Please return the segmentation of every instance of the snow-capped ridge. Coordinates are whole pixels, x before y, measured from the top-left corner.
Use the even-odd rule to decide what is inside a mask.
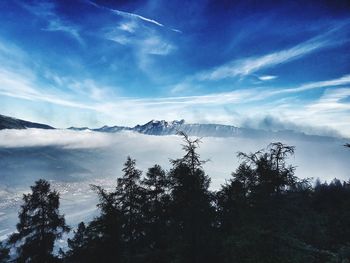
[[[279,138],[295,138],[311,140],[333,140],[337,138],[328,136],[308,135],[302,132],[289,130],[275,131],[270,131],[248,128],[240,128],[231,125],[215,124],[186,123],[184,119],[171,121],[161,120],[154,120],[154,119],[142,125],[139,124],[133,127],[119,126],[111,126],[105,125],[99,128],[79,127],[69,127],[68,130],[81,131],[87,131],[111,133],[115,133],[124,131],[135,132],[143,134],[159,136],[166,135],[175,135],[181,130],[190,136],[205,137],[249,137],[259,138],[275,136]],[[0,116],[0,129],[24,129],[28,128],[49,129],[55,129],[52,127],[44,124],[34,123],[1,115]]]

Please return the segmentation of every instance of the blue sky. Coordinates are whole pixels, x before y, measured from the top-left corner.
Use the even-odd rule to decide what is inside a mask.
[[[56,127],[81,126],[97,127],[103,125],[133,125],[155,119],[184,119],[188,122],[219,123],[248,127],[270,129],[295,129],[310,133],[337,133],[350,138],[350,5],[348,1],[258,1],[91,1],[86,0],[68,1],[15,1],[0,1],[0,113],[16,117],[49,124]]]

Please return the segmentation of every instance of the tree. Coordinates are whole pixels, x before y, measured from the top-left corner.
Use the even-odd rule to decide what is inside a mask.
[[[110,193],[98,186],[91,186],[98,193],[100,203],[96,206],[100,207],[101,214],[90,223],[86,229],[87,239],[88,240],[87,244],[89,258],[94,260],[86,261],[87,262],[94,262],[98,261],[107,262],[119,262],[122,257],[122,214],[116,202],[116,195],[114,191]]]
[[[154,165],[153,167],[149,168],[144,179],[142,181],[142,185],[144,189],[145,202],[142,208],[145,219],[145,234],[146,238],[145,242],[148,248],[148,255],[147,261],[152,262],[167,262],[167,257],[166,253],[168,248],[167,243],[168,225],[167,223],[169,219],[168,207],[169,203],[169,181],[165,171],[158,165]]]
[[[220,229],[223,235],[229,234],[233,232],[235,228],[241,228],[241,223],[248,219],[244,218],[247,214],[249,206],[249,196],[252,190],[256,183],[256,175],[253,169],[246,164],[242,164],[237,168],[236,172],[232,173],[232,178],[223,185],[222,184],[221,190],[217,192],[216,196],[217,200],[217,215],[219,219],[219,223]]]
[[[74,236],[72,239],[68,239],[68,243],[69,251],[63,254],[67,262],[83,262],[92,263],[100,261],[103,262],[120,262],[122,255],[121,228],[121,214],[117,205],[115,192],[108,192],[100,186],[91,185],[91,188],[98,194],[99,200],[97,206],[100,210],[100,215],[93,219],[87,226],[82,222],[79,224]]]
[[[212,224],[214,216],[214,210],[212,205],[213,197],[212,193],[209,191],[210,179],[202,169],[202,165],[205,161],[200,160],[200,155],[195,151],[199,147],[200,139],[191,140],[185,133],[181,132],[180,135],[182,136],[185,143],[183,147],[185,154],[182,158],[170,161],[173,166],[169,174],[171,185],[171,202],[170,206],[172,219],[172,224],[175,257],[181,262],[207,262],[213,255],[213,238],[211,237],[212,231]]]
[[[9,259],[9,248],[6,246],[0,241],[0,262],[7,262]]]
[[[88,257],[86,251],[87,244],[86,231],[86,227],[85,225],[82,221],[78,226],[77,230],[74,231],[74,236],[71,240],[70,237],[67,242],[69,250],[65,253],[63,253],[63,255],[68,262],[77,262],[82,261],[87,262]]]
[[[121,249],[119,216],[117,216],[113,213],[108,213],[106,214],[102,214],[97,217],[86,226],[83,222],[79,224],[74,236],[72,239],[68,239],[68,243],[69,251],[64,254],[65,261],[74,263],[81,262],[91,263],[98,262],[120,262],[121,258]]]
[[[294,154],[295,147],[285,145],[279,142],[269,144],[265,151],[259,151],[254,153],[246,154],[239,151],[238,156],[243,160],[243,164],[247,165],[253,169],[255,174],[255,183],[251,185],[253,188],[248,190],[252,193],[265,195],[278,194],[286,190],[295,188],[297,185],[297,178],[294,174],[295,167],[286,164],[286,160],[289,156]]]
[[[70,249],[66,255],[67,262],[95,262],[99,261],[106,262],[135,262],[141,257],[140,252],[144,234],[144,217],[142,209],[144,201],[144,192],[140,184],[141,171],[136,168],[136,161],[128,157],[123,169],[124,174],[117,181],[117,185],[114,191],[108,192],[100,186],[92,185],[92,189],[98,194],[99,198],[98,206],[101,212],[86,228],[84,224],[79,225],[74,237],[68,241]]]
[[[62,237],[62,233],[69,232],[69,228],[65,222],[64,216],[59,213],[59,193],[54,190],[51,190],[49,182],[41,179],[31,186],[32,193],[26,194],[23,197],[24,203],[21,207],[19,214],[19,222],[17,225],[17,229],[18,233],[15,233],[10,236],[9,242],[13,244],[19,244],[17,249],[18,255],[17,262],[54,262],[57,258],[52,254],[54,246],[55,240]]]
[[[294,175],[294,167],[286,163],[287,158],[294,153],[294,147],[277,142],[269,144],[267,148],[254,153],[246,154],[241,152],[237,155],[243,160],[228,182],[222,188],[217,194],[219,223],[222,237],[222,253],[224,262],[314,262],[317,250],[300,240],[301,236],[296,229],[305,227],[303,218],[308,212],[304,198],[310,196],[310,186],[308,181],[300,180]],[[294,216],[299,212],[300,216]]]
[[[136,160],[132,159],[128,156],[123,169],[124,175],[117,180],[117,185],[114,193],[113,194],[116,202],[116,206],[120,212],[121,216],[122,232],[122,238],[126,248],[125,251],[125,258],[127,262],[134,262],[139,257],[140,249],[139,249],[143,241],[144,233],[144,224],[142,211],[142,207],[145,201],[144,198],[144,191],[140,185],[140,181],[142,172],[136,168]]]

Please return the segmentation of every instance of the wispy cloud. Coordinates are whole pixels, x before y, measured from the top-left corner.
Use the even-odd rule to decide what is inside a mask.
[[[92,1],[87,1],[87,2],[96,7],[101,9],[108,10],[108,11],[125,18],[141,20],[154,25],[161,27],[165,27],[165,25],[158,21],[154,19],[148,18],[144,16],[141,16],[141,15],[129,12],[122,11],[117,9],[108,8],[104,6],[99,5],[96,3]],[[182,33],[180,30],[172,28],[169,28],[170,30],[178,33]]]
[[[112,12],[123,17],[132,18],[136,18],[147,22],[161,27],[163,27],[165,26],[161,23],[155,20],[148,18],[145,17],[137,14],[126,12],[114,9],[108,9]]]
[[[309,90],[314,89],[322,88],[332,86],[338,86],[350,84],[350,74],[348,74],[336,79],[329,80],[316,82],[308,83],[295,88],[285,89],[278,91],[275,92],[277,93],[293,93],[305,91]]]
[[[78,29],[76,27],[62,23],[62,21],[58,19],[52,19],[54,20],[50,20],[48,26],[42,30],[49,31],[60,31],[65,32],[69,34],[74,38],[81,44],[84,44],[84,42],[82,38],[79,33]]]
[[[136,23],[133,21],[127,21],[129,22],[124,22],[120,23],[120,25],[118,27],[119,30],[125,31],[130,33],[134,33],[137,27],[137,23]]]
[[[262,98],[273,97],[271,96],[287,94],[301,93],[305,91],[316,89],[320,89],[330,87],[342,86],[346,85],[350,85],[350,74],[343,76],[339,78],[329,80],[312,82],[304,84],[302,84],[296,87],[292,88],[287,88],[269,89],[265,89],[260,92]]]
[[[137,69],[141,71],[149,77],[150,79],[159,81],[160,77],[158,74],[154,74],[157,68],[157,61],[160,57],[169,55],[177,49],[177,47],[169,36],[165,30],[157,30],[160,28],[165,28],[176,32],[180,32],[179,30],[167,27],[158,21],[140,15],[106,7],[91,1],[86,2],[99,9],[107,11],[109,13],[119,16],[120,18],[116,27],[114,22],[102,28],[102,33],[101,37],[114,42],[127,48],[130,55],[133,56]]]
[[[257,57],[251,57],[235,60],[215,68],[211,70],[202,72],[197,75],[197,78],[201,80],[216,80],[234,77],[241,77],[249,75],[263,69],[269,68],[280,64],[287,63],[322,49],[339,43],[343,43],[344,37],[337,36],[337,39],[334,39],[335,35],[338,31],[339,28],[333,28],[325,33],[317,36],[307,41],[301,43],[293,47],[264,55]]]
[[[236,60],[224,65],[218,67],[213,70],[205,72],[199,74],[199,79],[204,80],[215,80],[239,76],[245,76],[258,71],[264,68],[272,67],[273,66],[291,61],[300,57],[308,54],[327,45],[327,41],[309,41],[298,45],[292,48],[272,53],[258,57],[252,57],[244,59]]]
[[[308,107],[311,112],[316,112],[314,111],[321,112],[319,111],[328,112],[344,111],[349,111],[348,113],[350,114],[350,103],[343,102],[342,100],[346,99],[350,99],[350,87],[345,87],[347,88],[340,88],[332,90],[333,89],[326,90],[326,91],[322,97],[316,102],[312,104]],[[347,119],[350,121],[350,118]]]
[[[37,101],[46,102],[59,105],[77,108],[90,109],[91,107],[75,101],[64,92],[57,89],[57,87],[64,84],[68,87],[73,86],[73,81],[67,82],[66,78],[52,73],[48,74],[48,70],[44,73],[39,70],[40,67],[36,64],[33,64],[33,58],[21,49],[4,41],[0,41],[0,60],[3,62],[0,66],[0,95],[32,101]],[[81,81],[80,84],[87,88],[89,95],[92,91],[96,94],[95,90],[98,89],[94,83]],[[53,85],[49,85],[47,82],[43,84],[42,80],[46,78],[54,81]]]
[[[77,108],[86,109],[94,109],[94,107],[65,98],[65,93],[58,93],[50,92],[47,87],[45,88],[38,88],[38,84],[35,81],[14,72],[8,71],[4,69],[0,69],[0,94],[3,95],[15,98],[19,98],[32,101],[36,101],[47,102],[59,105]]]
[[[55,7],[54,3],[50,2],[41,2],[34,4],[30,5],[20,1],[20,5],[34,15],[48,22],[48,26],[42,29],[44,31],[59,31],[64,32],[68,34],[75,39],[81,44],[85,43],[80,35],[79,30],[76,26],[71,24],[59,17],[55,11]]]
[[[178,33],[182,33],[182,31],[180,30],[171,28],[171,30]]]
[[[277,76],[271,75],[264,75],[262,76],[258,76],[258,79],[262,81],[267,81],[272,80],[277,78]]]
[[[194,96],[147,98],[130,98],[120,97],[116,94],[110,93],[110,88],[104,89],[104,85],[92,80],[78,78],[72,79],[53,73],[42,74],[26,66],[31,59],[21,50],[13,46],[0,42],[0,58],[4,63],[0,68],[0,95],[30,101],[45,102],[65,108],[72,108],[88,110],[101,117],[101,122],[112,124],[130,125],[147,121],[153,118],[165,118],[170,119],[184,118],[193,122],[210,122],[229,123],[239,125],[246,117],[256,118],[262,114],[274,116],[280,116],[303,127],[310,126],[328,126],[339,131],[341,126],[341,133],[350,136],[350,132],[348,128],[349,104],[346,99],[349,95],[350,75],[328,80],[302,84],[294,88],[252,88],[238,89],[233,91]],[[325,89],[326,91],[319,101],[315,98],[310,102],[294,100],[294,96],[312,89]],[[52,80],[52,84],[43,83],[38,76]],[[71,91],[67,93],[58,88],[62,86]],[[186,89],[190,87],[179,85],[177,89]],[[280,95],[287,95],[280,101]],[[238,114],[233,113],[233,108]]]
[[[168,114],[169,118],[177,118],[176,115],[181,113],[187,115],[192,111],[196,112],[196,109],[230,105],[236,105],[241,109],[246,104],[264,100],[272,96],[284,94],[290,94],[302,92],[306,90],[339,86],[350,84],[350,75],[346,75],[340,78],[324,81],[303,84],[298,87],[289,89],[263,89],[259,88],[239,89],[234,91],[195,96],[169,97],[143,99],[131,98],[121,98],[109,93],[108,90],[103,90],[99,84],[88,80],[67,80],[61,77],[53,75],[56,85],[62,85],[70,87],[74,92],[73,94],[79,94],[86,98],[87,94],[93,94],[88,101],[76,101],[73,96],[68,96],[64,93],[59,93],[38,84],[35,79],[35,75],[29,73],[27,74],[20,74],[1,67],[0,74],[0,94],[2,95],[34,101],[42,101],[66,107],[72,107],[82,109],[86,109],[105,114],[109,116],[115,112],[119,112],[121,116],[125,116],[125,119],[121,118],[120,121],[125,122],[127,117],[134,116],[137,121],[142,114],[145,120],[159,116],[163,116]],[[213,121],[219,120],[219,113],[211,117]],[[266,105],[271,109],[277,109],[276,104]],[[280,111],[283,103],[278,105]],[[287,103],[288,107],[294,103]]]
[[[166,55],[173,51],[176,48],[171,44],[169,43],[164,41],[160,38],[156,36],[150,36],[152,37],[145,38],[142,43],[142,47],[141,45],[140,48],[142,51],[142,52],[153,55]]]

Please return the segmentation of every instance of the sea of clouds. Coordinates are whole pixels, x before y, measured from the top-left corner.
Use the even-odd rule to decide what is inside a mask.
[[[128,155],[136,159],[138,168],[145,171],[156,163],[168,170],[171,166],[169,160],[178,158],[182,156],[182,139],[178,136],[153,136],[140,134],[132,132],[106,133],[87,131],[57,130],[25,129],[27,130],[0,130],[0,239],[3,239],[14,230],[22,194],[30,190],[29,186],[40,178],[44,178],[52,182],[53,187],[61,193],[62,210],[65,214],[68,223],[73,225],[83,220],[90,220],[96,213],[96,196],[90,188],[90,184],[98,184],[112,190],[116,182],[116,178],[122,175],[121,169]],[[341,139],[327,140],[321,138],[311,140],[294,138],[281,140],[275,134],[270,137],[261,139],[241,137],[221,138],[207,137],[202,139],[202,143],[198,150],[203,160],[210,159],[203,167],[212,180],[211,187],[214,191],[229,178],[231,173],[236,169],[240,161],[237,157],[237,152],[254,152],[264,148],[271,142],[280,141],[286,144],[296,146],[295,155],[287,161],[296,167],[296,175],[302,178],[319,178],[323,181],[330,181],[335,177],[344,180],[348,180],[350,176],[350,151],[342,145],[346,142]]]

